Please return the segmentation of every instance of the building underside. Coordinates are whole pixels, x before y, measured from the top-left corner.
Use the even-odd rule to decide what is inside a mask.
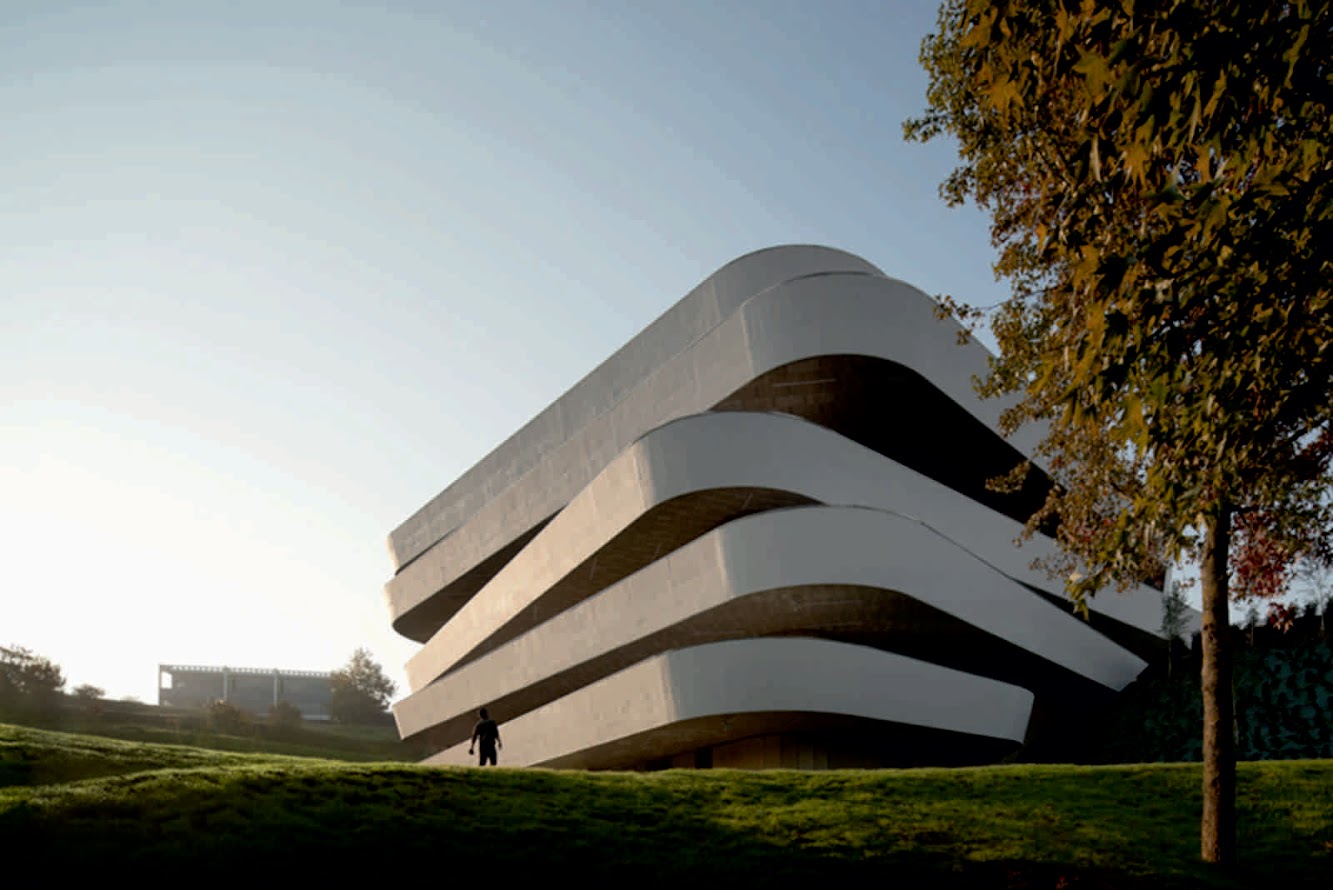
[[[743,257],[722,268],[393,532],[388,543],[397,570],[385,589],[395,630],[423,645],[407,665],[411,693],[393,707],[401,735],[430,743],[432,764],[464,764],[475,712],[484,705],[502,725],[504,764],[597,769],[705,766],[820,768],[988,762],[1012,752],[1041,725],[1107,700],[1136,677],[1160,645],[1161,593],[1150,585],[1094,597],[1088,622],[1073,614],[1056,584],[1030,564],[1055,546],[1040,534],[1021,547],[1014,542],[1050,484],[1038,466],[1021,492],[998,494],[985,484],[1029,457],[1041,430],[1024,429],[1007,441],[997,433],[1001,403],[978,400],[970,380],[986,371],[987,352],[936,315],[933,300],[849,254],[820,247],[781,247]]]

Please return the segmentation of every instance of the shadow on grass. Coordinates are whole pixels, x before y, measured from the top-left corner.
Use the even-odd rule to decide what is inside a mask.
[[[488,870],[500,878],[630,879],[638,887],[703,885],[749,888],[825,885],[951,888],[1118,888],[1236,886],[1204,873],[1133,875],[1112,868],[1017,860],[973,862],[939,850],[868,843],[752,830],[728,815],[737,799],[727,783],[690,775],[645,782],[642,777],[605,775],[572,782],[567,775],[534,771],[437,770],[405,767],[324,767],[247,767],[153,772],[44,788],[11,789],[0,795],[0,838],[28,862],[46,863],[46,877],[94,876],[122,870],[191,876],[299,874],[308,878],[378,877],[411,884],[456,880]]]

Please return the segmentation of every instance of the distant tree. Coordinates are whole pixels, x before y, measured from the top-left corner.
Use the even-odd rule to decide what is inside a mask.
[[[105,690],[92,684],[83,684],[74,688],[73,693],[76,698],[85,709],[95,714],[102,712],[101,701],[105,695]]]
[[[1180,640],[1187,626],[1189,610],[1180,582],[1173,582],[1163,598],[1163,615],[1160,630],[1168,645],[1167,670],[1168,678],[1171,674],[1176,651],[1180,644]]]
[[[1251,601],[1247,607],[1240,625],[1246,632],[1246,640],[1249,646],[1254,646],[1256,629],[1261,626],[1262,620],[1257,605]]]
[[[285,700],[282,700],[269,707],[266,723],[272,728],[278,730],[291,730],[301,726],[303,719],[302,713],[298,707]]]
[[[56,706],[66,682],[61,668],[52,661],[23,647],[0,647],[0,706],[16,709],[46,711]]]
[[[96,701],[105,697],[105,690],[92,684],[81,684],[73,689],[73,694],[79,699],[85,701]]]
[[[380,665],[373,660],[368,650],[359,647],[343,668],[332,673],[331,682],[330,716],[340,723],[361,724],[380,722],[385,716],[389,702],[396,689],[395,685],[387,676]]]
[[[1327,245],[1333,238],[1333,76],[1333,0],[1263,3],[1240,0],[1165,0],[1149,3],[1054,0],[946,0],[921,56],[930,77],[927,114],[907,126],[909,138],[954,137],[962,162],[940,188],[950,203],[973,201],[990,215],[997,272],[1013,286],[990,325],[1001,349],[981,392],[1012,399],[1000,422],[1007,433],[1034,421],[1046,431],[1035,455],[1057,483],[1028,528],[1055,526],[1065,557],[1058,566],[1076,600],[1156,573],[1158,565],[1184,557],[1199,561],[1202,603],[1203,795],[1200,852],[1206,861],[1235,860],[1235,752],[1229,595],[1233,587],[1258,595],[1280,588],[1296,560],[1330,561],[1333,514],[1327,494],[1333,482],[1333,270]]]
[[[216,732],[231,734],[237,734],[246,730],[250,723],[250,715],[230,702],[221,699],[213,701],[207,711],[207,726]]]
[[[1320,616],[1320,635],[1327,635],[1329,612],[1333,604],[1333,567],[1306,560],[1301,563],[1294,572],[1298,588],[1305,603],[1312,604]]]

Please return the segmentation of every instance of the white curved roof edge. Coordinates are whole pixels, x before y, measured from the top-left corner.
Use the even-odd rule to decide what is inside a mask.
[[[1019,523],[830,430],[792,416],[773,413],[721,412],[680,417],[646,434],[615,459],[416,653],[406,666],[414,689],[442,674],[641,517],[662,504],[683,495],[720,488],[757,488],[786,491],[823,504],[869,507],[914,518],[1007,577],[1059,595],[1058,585],[1030,565],[1033,559],[1055,553],[1055,542],[1036,535],[1021,549],[1013,543],[1023,529]],[[1089,604],[1091,610],[1154,635],[1159,631],[1162,609],[1160,592],[1144,584],[1123,593],[1094,598]]]
[[[626,397],[552,449],[542,461],[499,491],[463,524],[398,573],[384,588],[392,612],[399,587],[423,584],[439,590],[563,507],[623,450],[650,430],[674,418],[705,411],[762,374],[800,359],[843,354],[883,358],[912,369],[994,431],[1003,405],[995,400],[981,400],[970,386],[973,374],[985,374],[988,352],[974,341],[960,347],[953,333],[957,326],[936,319],[933,300],[908,285],[883,277],[829,275],[786,282],[752,299],[681,353],[659,367]],[[1030,454],[1038,432],[1026,430],[1009,442],[1021,453]],[[393,611],[395,622],[404,613]]]
[[[749,297],[791,279],[822,272],[845,272],[882,276],[882,271],[860,257],[838,249],[815,245],[782,245],[758,250],[734,259],[710,275],[644,329],[400,525],[389,536],[388,549],[396,568],[400,568],[448,533],[507,484],[502,480],[518,478],[591,418],[610,408],[641,380],[730,315]]]
[[[1033,694],[1018,687],[870,648],[807,638],[777,638],[720,642],[676,650],[648,659],[502,725],[502,764],[532,767],[611,742],[697,718],[759,712],[810,712],[850,716],[1018,742],[1023,741],[1033,705]],[[426,759],[433,765],[472,764],[464,742]]]
[[[1139,674],[1146,664],[1077,618],[1002,575],[920,523],[900,516],[866,508],[804,506],[753,514],[728,523],[431,684],[422,672],[413,677],[414,693],[393,706],[401,734],[407,737],[524,688],[687,622],[722,605],[769,591],[815,586],[850,586],[887,590],[917,600],[1107,688],[1119,691]]]

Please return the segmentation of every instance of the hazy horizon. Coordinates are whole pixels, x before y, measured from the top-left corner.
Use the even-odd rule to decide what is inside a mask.
[[[4,602],[0,644],[25,646],[62,664],[68,680],[155,702],[158,663],[330,671],[365,645],[404,689],[402,664],[417,646],[393,634],[381,589],[393,570],[384,545],[390,531],[712,272],[739,255],[781,243],[819,243],[853,252],[924,291],[992,305],[1006,293],[994,280],[985,218],[973,208],[947,209],[935,189],[956,161],[948,143],[905,144],[901,122],[924,109],[926,79],[916,60],[936,2],[677,3],[633,9],[611,2],[387,3],[127,3],[9,2],[0,13],[0,105],[10,129],[0,153],[3,290],[0,294],[0,568]]]

